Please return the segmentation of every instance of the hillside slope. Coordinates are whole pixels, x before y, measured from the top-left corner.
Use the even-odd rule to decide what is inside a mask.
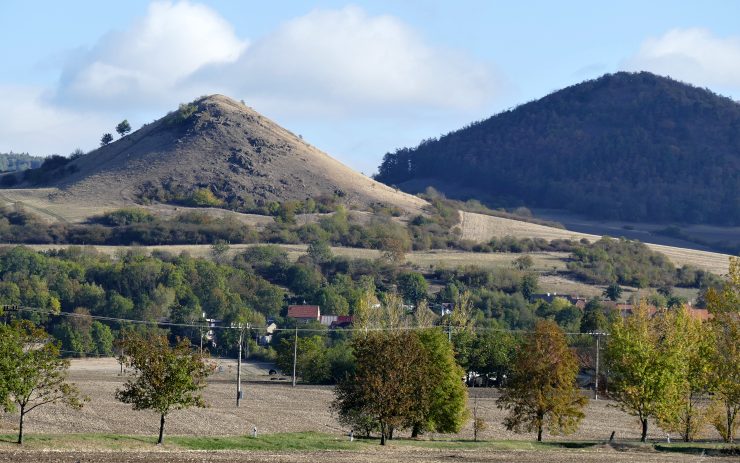
[[[426,140],[417,147],[386,154],[376,179],[414,193],[431,185],[452,197],[481,199],[497,206],[526,206],[571,210],[594,218],[657,222],[706,223],[725,225],[740,225],[740,104],[702,89],[644,72],[608,75],[570,87],[436,139]]]
[[[15,187],[54,187],[58,190],[49,196],[50,201],[74,204],[96,204],[111,205],[165,201],[169,198],[186,197],[199,189],[209,189],[217,198],[230,205],[266,204],[271,201],[302,200],[312,198],[329,197],[352,207],[366,208],[374,204],[385,204],[416,213],[426,204],[423,200],[395,190],[354,171],[243,104],[220,95],[214,95],[202,98],[106,146],[67,162],[60,160],[59,166],[53,165],[25,176]]]

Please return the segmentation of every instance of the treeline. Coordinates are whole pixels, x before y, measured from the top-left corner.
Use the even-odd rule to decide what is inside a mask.
[[[740,104],[708,91],[644,72],[631,74],[620,72],[573,86],[435,139],[424,140],[416,148],[404,148],[385,155],[376,179],[390,185],[417,187],[434,186],[451,197],[474,197],[496,207],[526,206],[565,209],[596,218],[651,222],[708,223],[720,225],[740,225],[740,204],[736,195],[740,188],[740,174],[736,166],[740,142]]]
[[[134,252],[122,252],[116,259],[81,248],[40,253],[21,247],[0,249],[0,303],[31,307],[37,310],[21,311],[18,315],[46,327],[62,344],[64,350],[83,355],[111,355],[114,336],[126,323],[102,323],[91,317],[97,316],[148,321],[168,320],[179,323],[192,324],[202,323],[204,316],[220,320],[227,325],[241,318],[252,318],[257,323],[263,323],[265,316],[279,315],[284,303],[285,290],[269,283],[254,273],[241,269],[183,255],[177,256],[161,253],[149,256]],[[198,339],[200,335],[196,329],[173,329],[172,334]],[[232,346],[231,332],[218,332],[216,345]]]
[[[33,307],[29,310],[6,310],[5,319],[22,319],[47,328],[61,343],[62,350],[83,355],[111,355],[115,339],[152,338],[164,349],[166,336],[200,340],[204,317],[219,319],[222,326],[264,326],[266,317],[275,318],[283,329],[292,327],[290,320],[280,318],[291,299],[322,304],[323,312],[353,314],[355,331],[330,331],[314,322],[302,327],[296,372],[307,382],[338,383],[336,408],[343,423],[359,431],[391,438],[395,429],[422,432],[456,432],[467,418],[460,376],[470,385],[505,387],[498,404],[509,412],[504,424],[513,431],[535,431],[541,440],[543,429],[565,433],[576,432],[585,401],[576,384],[577,373],[592,366],[584,352],[593,350],[593,334],[574,335],[568,340],[564,332],[609,332],[605,345],[609,392],[625,411],[639,417],[646,439],[648,419],[656,419],[662,428],[679,432],[687,440],[693,439],[706,423],[712,423],[725,440],[732,441],[736,426],[739,329],[740,260],[731,258],[729,278],[704,296],[714,319],[703,324],[681,309],[665,309],[652,314],[640,303],[628,319],[593,300],[582,312],[563,299],[529,304],[522,295],[537,286],[521,262],[517,268],[486,271],[472,267],[439,271],[433,276],[445,285],[432,299],[426,279],[387,260],[357,261],[334,257],[326,244],[317,242],[296,262],[289,262],[284,252],[273,246],[254,247],[227,263],[222,249],[214,247],[218,262],[159,253],[149,256],[133,251],[120,253],[115,259],[80,248],[38,254],[22,247],[0,249],[0,303]],[[268,357],[276,355],[279,367],[290,372],[293,345],[286,335],[277,334],[273,340],[278,346],[276,354],[250,343],[250,351]],[[235,329],[215,329],[215,345],[206,345],[216,354],[234,354],[239,337]],[[3,327],[0,349],[15,349],[12,339],[24,339],[24,331],[40,339],[46,335],[22,326],[16,334]],[[530,319],[509,320],[505,311],[512,300],[533,310]],[[46,343],[51,364],[60,355],[52,343]],[[164,320],[192,326],[155,327]],[[130,324],[116,318],[150,321],[146,324]],[[135,365],[130,348],[126,362]],[[181,354],[193,351],[183,344]],[[440,304],[443,314],[431,309]],[[490,302],[490,313],[482,308]]]
[[[194,211],[184,212],[171,219],[164,219],[141,209],[131,208],[114,211],[92,219],[86,224],[72,225],[61,223],[48,224],[20,207],[0,207],[0,240],[11,243],[28,244],[142,245],[207,244],[226,242],[234,244],[263,242],[288,244],[307,243],[317,240],[325,240],[334,245],[385,250],[387,248],[403,253],[411,249],[411,239],[405,227],[389,217],[377,217],[365,223],[353,219],[345,209],[340,207],[334,214],[323,217],[315,223],[297,224],[295,214],[283,219],[278,216],[274,222],[261,229],[257,229],[232,217],[218,218],[204,212]]]
[[[12,152],[6,153],[0,153],[0,172],[20,171],[39,167],[43,162],[45,158],[38,156],[33,156],[27,153],[16,153]]]
[[[458,211],[442,201],[433,201],[429,214],[413,217],[406,225],[394,219],[396,210],[379,207],[371,220],[360,220],[342,206],[315,221],[300,224],[297,215],[299,210],[285,204],[277,206],[274,212],[274,222],[260,229],[246,224],[233,217],[216,218],[206,212],[185,211],[170,219],[159,217],[141,208],[125,208],[92,218],[85,224],[46,223],[20,206],[0,208],[0,240],[7,243],[30,244],[150,245],[195,244],[211,244],[222,242],[237,244],[262,242],[267,243],[296,244],[322,240],[336,246],[358,247],[388,251],[398,256],[410,250],[457,249],[478,252],[501,252],[572,251],[576,243],[569,240],[547,240],[511,237],[497,238],[481,244],[461,240]]]
[[[85,154],[81,150],[77,149],[67,157],[56,154],[43,158],[39,158],[38,162],[33,162],[31,166],[25,169],[17,169],[17,173],[12,172],[4,174],[0,179],[0,188],[6,188],[13,187],[23,182],[32,185],[43,184],[77,172],[78,168],[74,165],[70,165],[70,162]]]
[[[652,250],[642,242],[623,239],[615,239],[604,237],[591,245],[578,245],[573,249],[568,268],[577,278],[588,283],[608,285],[614,283],[641,288],[651,287],[660,288],[669,288],[675,286],[697,288],[706,288],[719,284],[719,278],[712,273],[686,265],[677,269],[665,255]]]

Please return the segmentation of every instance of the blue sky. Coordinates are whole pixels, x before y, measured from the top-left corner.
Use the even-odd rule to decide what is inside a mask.
[[[577,82],[620,70],[647,70],[683,80],[740,100],[740,1],[677,2],[673,1],[572,2],[422,1],[376,1],[260,2],[226,1],[152,2],[135,0],[123,2],[2,0],[0,10],[0,151],[68,154],[77,147],[87,150],[96,147],[101,134],[126,117],[135,128],[204,93],[223,93],[246,103],[349,165],[368,174],[373,173],[385,152],[436,136]]]

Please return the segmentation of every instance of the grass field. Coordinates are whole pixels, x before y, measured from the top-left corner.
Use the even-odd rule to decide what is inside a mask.
[[[618,410],[608,401],[591,401],[586,410],[586,416],[577,434],[568,437],[546,435],[544,444],[535,443],[533,434],[515,434],[506,430],[501,423],[504,415],[495,405],[497,394],[494,389],[471,389],[470,401],[477,404],[478,412],[489,425],[480,436],[483,442],[474,442],[470,423],[457,435],[428,434],[421,440],[412,440],[403,434],[382,449],[375,440],[348,441],[345,430],[328,411],[334,392],[330,387],[300,385],[294,389],[284,381],[271,381],[260,366],[250,365],[244,375],[245,400],[239,408],[235,407],[234,361],[222,360],[218,371],[210,380],[205,392],[208,408],[172,412],[167,421],[164,446],[155,446],[159,418],[153,413],[134,410],[114,400],[113,393],[124,382],[115,359],[73,360],[70,377],[90,399],[82,410],[74,411],[55,406],[41,407],[27,416],[27,444],[20,450],[15,443],[16,415],[4,415],[0,423],[0,461],[42,462],[111,461],[269,461],[292,462],[323,461],[506,461],[539,462],[591,461],[642,462],[696,461],[702,451],[712,454],[721,446],[711,432],[703,437],[715,440],[686,447],[681,444],[665,444],[665,434],[652,424],[649,436],[650,444],[638,444],[640,425],[634,418]],[[617,434],[614,445],[604,444],[613,430]],[[730,457],[718,456],[710,461],[732,461]],[[258,428],[258,438],[250,437],[253,425]]]
[[[462,220],[461,227],[463,239],[479,242],[487,241],[494,237],[514,236],[520,238],[542,238],[549,241],[555,239],[565,239],[578,240],[585,238],[591,241],[599,240],[600,236],[560,229],[502,218],[466,212],[461,212]],[[728,255],[717,253],[653,244],[647,244],[651,249],[664,253],[676,266],[691,265],[722,275],[728,272]]]

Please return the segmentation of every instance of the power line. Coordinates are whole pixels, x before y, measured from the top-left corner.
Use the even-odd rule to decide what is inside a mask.
[[[240,330],[240,326],[199,324],[193,324],[165,321],[152,321],[120,318],[97,315],[82,314],[70,312],[56,312],[34,307],[7,305],[3,309],[37,313],[55,316],[63,316],[75,318],[86,318],[103,321],[134,324],[156,326],[176,327],[202,329],[206,328],[211,329]],[[349,332],[359,332],[413,331],[434,328],[450,329],[455,331],[468,330],[475,332],[496,332],[516,334],[534,334],[536,331],[520,329],[508,329],[488,327],[472,327],[466,328],[444,325],[430,327],[416,326],[382,327],[360,328],[275,328],[272,332],[292,332],[296,331],[306,333]],[[569,336],[608,336],[608,333],[578,332],[563,332]],[[264,331],[264,328],[251,328],[257,331]]]

